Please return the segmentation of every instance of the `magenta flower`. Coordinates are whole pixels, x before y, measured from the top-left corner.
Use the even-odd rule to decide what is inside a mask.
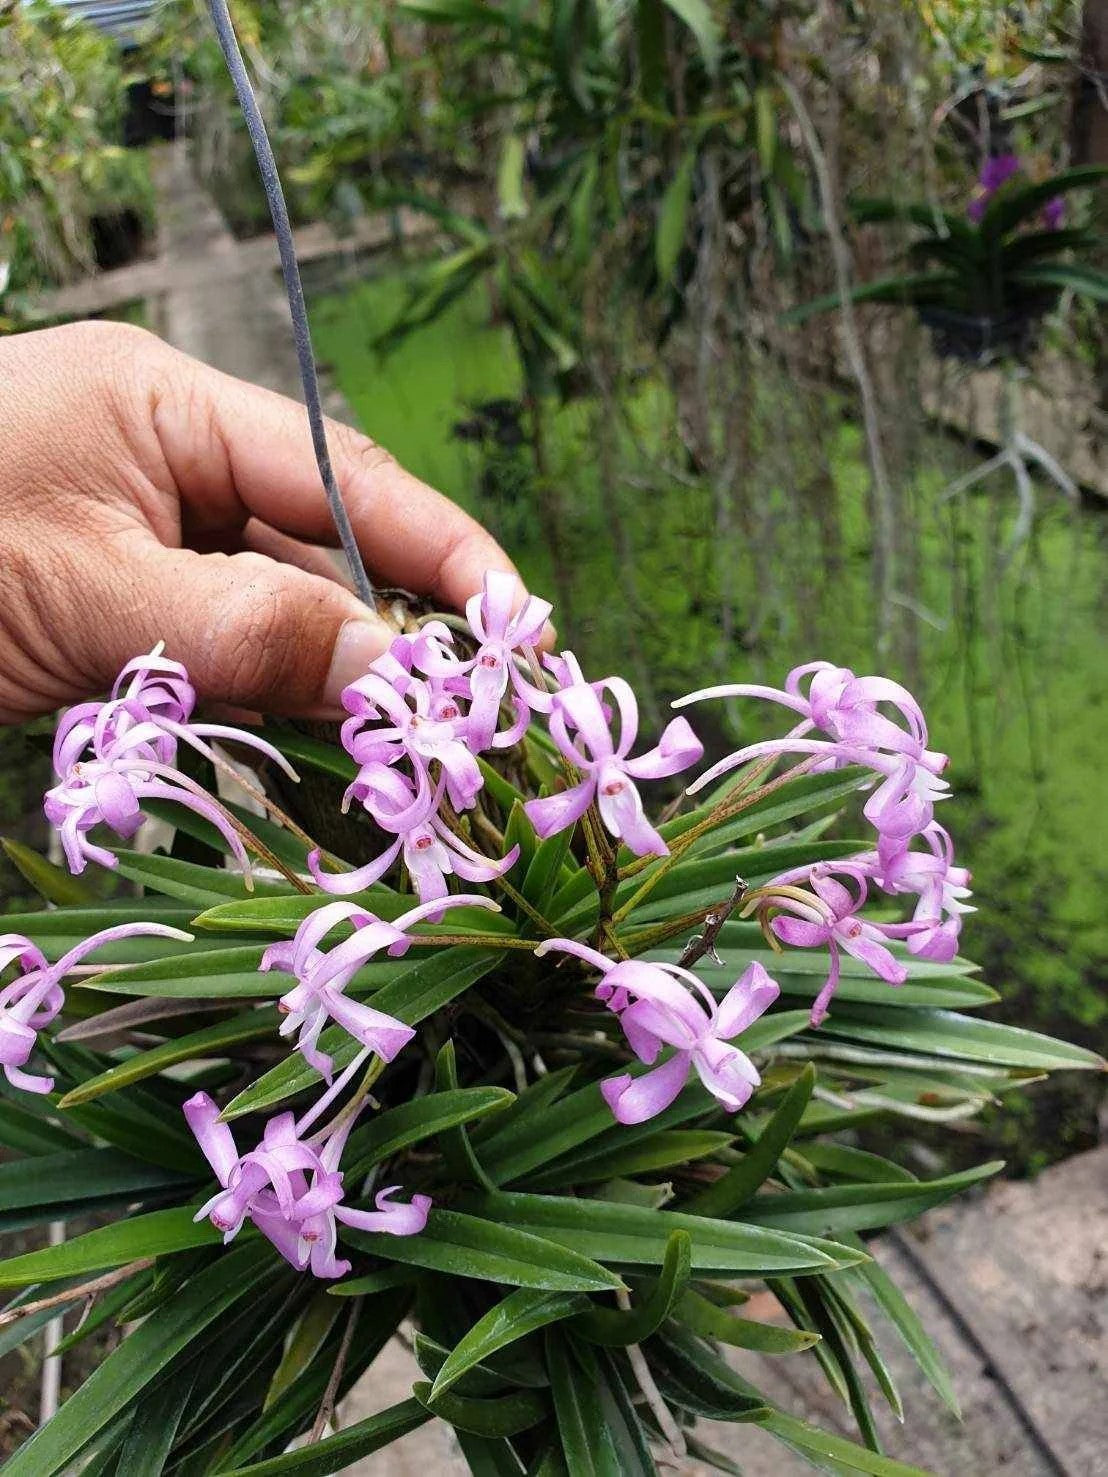
[[[603,976],[595,995],[617,1014],[629,1044],[640,1061],[652,1066],[665,1046],[673,1048],[673,1055],[645,1075],[622,1074],[601,1083],[601,1092],[619,1123],[638,1124],[664,1111],[678,1096],[693,1068],[706,1088],[730,1111],[739,1111],[762,1080],[750,1059],[731,1041],[769,1008],[779,995],[779,988],[759,963],[752,963],[719,1004],[693,973],[678,966],[633,960],[613,962],[587,946],[568,939],[545,940],[536,950],[537,957],[554,950],[574,955],[599,969]]]
[[[489,882],[509,871],[519,856],[518,845],[497,862],[474,850],[451,830],[437,813],[442,787],[434,794],[425,788],[421,796],[404,775],[379,763],[364,767],[351,787],[379,827],[396,838],[377,858],[355,871],[340,874],[324,873],[318,850],[308,855],[308,867],[321,889],[334,895],[347,896],[365,890],[387,873],[401,857],[422,903],[449,899],[447,876],[455,875],[471,883]],[[434,922],[443,915],[441,911],[428,917]]]
[[[240,1157],[229,1126],[219,1121],[219,1107],[206,1093],[197,1093],[184,1104],[185,1117],[222,1188],[197,1211],[194,1220],[209,1218],[229,1243],[248,1218],[290,1264],[324,1279],[342,1276],[349,1270],[349,1262],[337,1259],[337,1223],[397,1235],[417,1234],[424,1229],[431,1201],[428,1196],[416,1195],[408,1206],[390,1201],[395,1186],[377,1193],[375,1211],[361,1211],[342,1205],[342,1174],[336,1168],[354,1119],[350,1117],[341,1128],[305,1139],[291,1112],[279,1114],[266,1124],[261,1143],[252,1151]]]
[[[1041,218],[1044,228],[1051,231],[1060,230],[1064,224],[1066,212],[1066,204],[1063,196],[1054,196],[1046,202],[1041,212]]]
[[[359,765],[376,764],[391,766],[404,759],[410,763],[422,789],[432,763],[440,765],[451,805],[458,811],[472,806],[483,781],[477,762],[466,743],[466,724],[452,696],[441,688],[436,692],[428,681],[405,673],[397,660],[387,655],[381,664],[383,672],[373,671],[345,689],[342,696],[344,707],[353,715],[342,726],[342,744]]]
[[[669,853],[665,841],[646,818],[635,780],[664,778],[677,773],[701,759],[704,749],[683,717],[670,722],[656,747],[635,759],[628,758],[638,730],[638,706],[630,686],[614,676],[594,685],[575,684],[554,695],[550,721],[550,733],[560,753],[581,773],[581,780],[566,791],[526,802],[524,808],[538,835],[544,839],[575,824],[595,799],[604,827],[637,855]],[[602,697],[602,689],[610,693],[619,711],[619,738],[614,740]]]
[[[816,1026],[824,1019],[840,978],[840,949],[861,960],[880,978],[891,984],[902,984],[907,977],[907,969],[892,954],[882,940],[887,935],[883,929],[856,916],[866,900],[868,890],[865,868],[846,861],[832,864],[816,864],[810,869],[809,879],[813,894],[810,903],[784,893],[768,898],[772,905],[793,916],[774,916],[770,925],[775,935],[789,945],[802,948],[829,947],[830,968],[824,985],[817,996],[811,1011],[811,1025]],[[850,878],[855,884],[855,892],[831,875],[832,871]],[[769,884],[765,892],[771,895],[774,884]]]
[[[153,923],[131,923],[111,927],[90,936],[51,965],[33,942],[21,934],[0,934],[0,974],[13,963],[18,963],[21,973],[0,990],[0,1066],[12,1087],[40,1094],[52,1091],[54,1078],[22,1072],[34,1049],[38,1031],[52,1023],[64,1005],[63,977],[86,956],[104,944],[129,937],[160,936],[190,941],[193,936],[178,929]]]
[[[696,691],[674,702],[676,709],[706,698],[748,696],[762,698],[792,709],[801,720],[782,738],[747,745],[721,760],[688,787],[691,794],[753,759],[792,754],[813,756],[813,770],[857,763],[884,777],[864,807],[864,813],[879,832],[898,838],[911,837],[932,822],[935,803],[948,793],[947,783],[939,778],[948,761],[946,755],[927,749],[928,733],[923,713],[913,696],[899,684],[878,676],[857,677],[848,669],[820,661],[799,666],[791,671],[783,689],[751,684],[727,684]],[[827,734],[826,740],[807,737],[814,729]],[[811,677],[806,694],[801,687],[805,677]]]
[[[432,915],[442,917],[441,904],[420,904],[389,924],[358,905],[340,902],[324,905],[304,919],[291,941],[276,943],[265,949],[259,967],[263,972],[273,969],[292,975],[299,982],[280,999],[278,1009],[286,1016],[279,1030],[282,1036],[298,1033],[296,1045],[306,1061],[330,1082],[334,1061],[317,1047],[318,1036],[329,1019],[334,1021],[370,1051],[389,1063],[416,1033],[406,1024],[365,1004],[348,998],[344,992],[356,973],[383,949],[393,958],[405,954],[413,942],[406,929]],[[325,952],[319,947],[327,935],[341,923],[353,924],[354,933]],[[476,906],[499,912],[497,905],[486,897],[461,895],[450,899],[450,906]]]
[[[1003,154],[987,157],[980,172],[977,191],[967,206],[967,215],[974,223],[980,223],[989,204],[996,192],[1023,168],[1017,155],[1010,151]]]
[[[104,823],[125,840],[134,836],[143,820],[142,800],[161,799],[181,805],[206,819],[220,833],[245,874],[250,875],[246,851],[224,808],[176,766],[178,741],[183,741],[207,757],[214,757],[208,740],[222,740],[250,747],[279,765],[294,780],[297,775],[279,751],[256,734],[224,725],[190,721],[196,697],[183,666],[160,655],[160,648],[125,665],[107,702],[78,704],[61,719],[55,740],[53,761],[58,783],[45,793],[44,811],[57,830],[70,871],[78,875],[90,860],[109,868],[117,864],[111,852],[89,840],[89,831]]]

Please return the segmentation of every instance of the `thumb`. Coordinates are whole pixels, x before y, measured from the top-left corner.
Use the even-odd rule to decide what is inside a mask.
[[[256,553],[205,554],[153,546],[147,556],[149,566],[135,586],[156,605],[131,624],[131,654],[164,639],[167,655],[184,664],[199,695],[208,699],[273,713],[319,717],[340,714],[342,688],[366,673],[369,663],[386,650],[395,632],[338,582]]]

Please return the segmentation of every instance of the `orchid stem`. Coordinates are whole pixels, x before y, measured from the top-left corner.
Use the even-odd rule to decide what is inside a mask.
[[[326,498],[359,597],[372,612],[377,608],[349,517],[332,469],[308,318],[291,225],[274,155],[259,107],[240,50],[226,0],[209,0],[209,7],[216,33],[253,147],[270,212],[278,248],[291,317],[295,346],[315,456]]]

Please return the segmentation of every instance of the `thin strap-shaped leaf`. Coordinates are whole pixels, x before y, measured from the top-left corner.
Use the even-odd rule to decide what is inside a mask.
[[[731,1214],[750,1199],[770,1175],[797,1128],[811,1095],[815,1080],[815,1069],[809,1062],[795,1081],[772,1117],[741,1161],[711,1186],[697,1194],[684,1208],[691,1214],[723,1217]]]
[[[574,1334],[594,1343],[616,1347],[624,1347],[643,1342],[669,1317],[687,1285],[691,1270],[692,1252],[692,1239],[687,1231],[677,1230],[671,1236],[667,1244],[661,1275],[651,1293],[639,1305],[628,1310],[593,1307],[574,1318],[571,1328]]]
[[[813,1331],[791,1329],[740,1317],[720,1307],[692,1288],[684,1293],[675,1310],[676,1320],[700,1336],[716,1339],[735,1347],[751,1349],[763,1354],[781,1355],[808,1349],[818,1342],[819,1335]]]
[[[175,1300],[147,1319],[106,1358],[46,1425],[42,1427],[10,1458],[5,1468],[6,1477],[55,1477],[110,1420],[132,1402],[180,1352],[229,1309],[272,1277],[272,1253],[269,1247],[251,1244],[233,1250],[191,1281]]]
[[[413,1385],[413,1394],[421,1404],[456,1428],[490,1439],[503,1439],[529,1429],[545,1418],[549,1408],[546,1399],[532,1391],[521,1391],[487,1399],[464,1397],[448,1392],[432,1399],[430,1382],[420,1381]]]
[[[436,1396],[448,1389],[467,1371],[496,1352],[546,1325],[572,1316],[587,1307],[587,1300],[582,1294],[549,1292],[521,1287],[510,1294],[481,1318],[452,1350],[436,1377],[432,1393]]]

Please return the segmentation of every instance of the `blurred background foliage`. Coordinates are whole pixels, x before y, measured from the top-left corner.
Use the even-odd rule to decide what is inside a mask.
[[[944,817],[974,869],[979,904],[966,944],[1005,998],[1005,1018],[1095,1044],[1105,1033],[1103,870],[1104,500],[1040,486],[1028,530],[1010,476],[999,475],[968,497],[947,494],[997,428],[955,411],[970,381],[994,402],[1015,385],[1055,396],[1075,377],[1085,398],[1063,411],[1102,450],[1108,439],[1108,204],[1090,169],[1108,163],[1108,33],[1094,0],[457,0],[239,0],[232,6],[298,222],[326,219],[342,233],[381,212],[394,226],[389,250],[315,265],[307,278],[320,356],[363,426],[410,467],[488,522],[535,586],[558,600],[561,630],[594,669],[623,669],[657,725],[671,696],[722,675],[769,681],[812,655],[896,674],[925,697],[937,742],[952,754],[955,794]],[[131,211],[141,224],[133,250],[148,250],[153,228],[141,113],[167,118],[238,236],[267,229],[264,197],[202,3],[161,0],[127,51],[49,5],[0,3],[0,255],[10,279],[0,312],[34,322],[30,292],[95,265],[100,217]],[[1093,1141],[1097,1085],[1063,1080],[1025,1104],[1030,1120],[978,1124],[1023,1171]],[[911,274],[951,271],[951,251],[983,240],[968,216],[987,159],[1017,155],[1021,172],[997,194],[998,209],[1039,188],[1034,218],[1010,213],[1000,247],[972,258],[963,295],[921,295]],[[33,806],[35,766],[13,752],[7,740],[5,816]],[[705,735],[711,749],[755,736],[756,715],[736,708]],[[1075,169],[1062,220],[1037,219],[1063,171]],[[888,278],[901,284],[844,310],[839,303]],[[414,215],[431,224],[417,242],[404,228]]]

